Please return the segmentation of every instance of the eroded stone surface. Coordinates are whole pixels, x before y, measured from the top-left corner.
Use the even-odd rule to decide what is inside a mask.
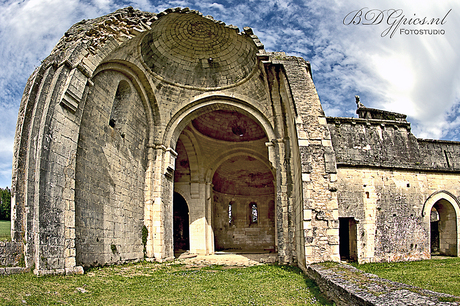
[[[411,132],[405,115],[367,108],[358,102],[358,118],[326,118],[312,79],[310,64],[303,59],[278,52],[267,52],[250,28],[238,29],[186,8],[169,9],[157,14],[126,8],[96,19],[82,21],[71,28],[28,80],[20,107],[15,141],[12,188],[12,236],[15,243],[23,244],[26,267],[35,267],[36,274],[77,273],[85,266],[148,260],[161,262],[173,259],[175,253],[186,250],[193,254],[210,256],[219,250],[272,252],[279,263],[303,266],[322,261],[357,260],[361,262],[424,259],[435,253],[458,256],[460,243],[460,201],[460,143],[417,139]]]
[[[324,294],[338,305],[373,305],[377,306],[404,305],[460,305],[460,298],[455,296],[435,292],[380,278],[376,276],[359,270],[351,266],[343,264],[329,265],[314,264],[307,267],[306,273],[315,280]],[[452,300],[457,300],[454,302],[444,302],[445,299]]]

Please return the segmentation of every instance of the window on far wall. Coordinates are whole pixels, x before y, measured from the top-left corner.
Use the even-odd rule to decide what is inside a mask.
[[[233,221],[233,202],[230,202],[228,206],[228,217],[229,225],[232,225]]]
[[[250,222],[253,223],[258,223],[258,211],[257,204],[253,202],[254,203],[250,203]]]

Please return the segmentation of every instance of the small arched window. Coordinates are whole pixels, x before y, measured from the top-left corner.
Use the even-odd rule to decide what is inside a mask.
[[[438,213],[437,209],[433,206],[431,210],[430,218],[430,222],[436,222],[440,220],[439,211]]]
[[[250,212],[250,222],[251,224],[258,223],[258,211],[257,204],[253,202],[249,204]]]
[[[126,109],[129,104],[128,101],[130,97],[131,93],[131,88],[128,82],[124,80],[121,80],[118,85],[111,111],[109,122],[109,124],[112,128],[116,128],[120,133],[123,138],[124,132],[122,129],[123,126],[126,122],[127,115],[126,113],[127,109]]]
[[[232,225],[234,221],[234,203],[233,201],[228,204],[228,217],[229,225]]]

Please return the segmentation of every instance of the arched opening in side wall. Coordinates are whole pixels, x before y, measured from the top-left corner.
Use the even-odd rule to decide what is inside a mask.
[[[437,255],[458,256],[457,247],[457,216],[454,208],[446,199],[440,199],[432,206],[430,215],[431,251],[432,255]]]
[[[189,230],[189,211],[188,206],[185,200],[179,193],[175,192],[173,196],[173,216],[174,248],[174,253],[176,258],[182,254],[190,249]]]

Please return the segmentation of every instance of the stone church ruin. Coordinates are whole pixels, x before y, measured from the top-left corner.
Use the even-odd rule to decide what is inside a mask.
[[[344,259],[362,262],[428,259],[432,253],[459,256],[460,142],[417,139],[411,132],[405,115],[365,107],[358,101],[358,118],[334,118],[325,116],[313,82],[310,66],[304,59],[279,52],[268,52],[250,28],[239,29],[189,9],[170,9],[158,14],[126,8],[100,18],[82,21],[72,26],[28,80],[20,106],[15,142],[12,189],[12,240],[22,245],[27,267],[34,267],[36,274],[61,273],[81,273],[84,267],[143,260],[163,261],[172,259],[181,250],[207,255],[220,251],[273,253],[281,264],[297,264],[303,268],[310,263]]]

